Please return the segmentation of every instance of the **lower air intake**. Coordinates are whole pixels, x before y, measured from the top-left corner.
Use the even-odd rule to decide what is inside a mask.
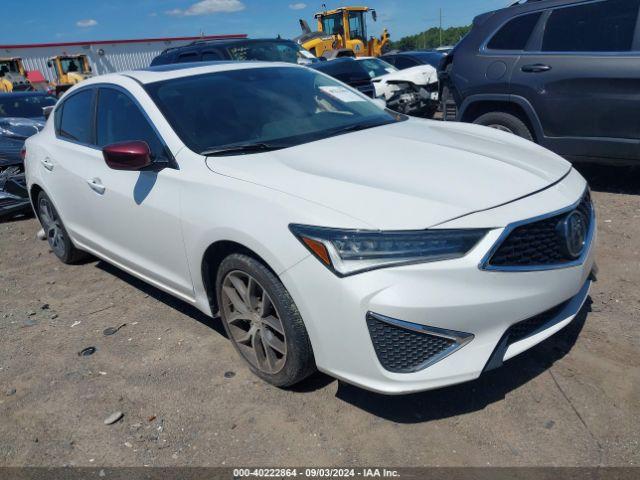
[[[452,353],[474,337],[470,334],[426,327],[393,319],[369,312],[366,318],[368,328],[377,357],[383,367],[390,372],[399,373],[411,373],[424,369]]]

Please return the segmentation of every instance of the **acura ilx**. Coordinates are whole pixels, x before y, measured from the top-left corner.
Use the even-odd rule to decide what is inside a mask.
[[[26,141],[26,173],[30,197],[52,251],[64,262],[72,263],[89,253],[214,316],[219,316],[234,347],[253,372],[275,386],[290,386],[318,370],[373,391],[397,394],[431,389],[471,380],[554,334],[572,321],[587,298],[592,277],[596,223],[588,186],[571,164],[545,149],[508,133],[480,126],[410,118],[390,111],[339,81],[306,67],[275,63],[219,63],[170,65],[88,79],[69,90],[55,108],[42,131]]]

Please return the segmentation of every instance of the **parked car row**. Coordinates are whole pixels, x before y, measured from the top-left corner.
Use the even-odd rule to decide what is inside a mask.
[[[389,108],[397,112],[420,116],[432,116],[438,105],[438,78],[436,69],[429,65],[418,66],[401,72],[393,66],[376,57],[355,57],[352,49],[335,50],[329,62],[326,57],[317,58],[294,41],[281,39],[235,39],[233,40],[213,40],[193,42],[189,45],[167,49],[152,60],[151,67],[168,64],[219,61],[276,61],[306,65],[333,77],[355,88],[367,96],[383,99]]]

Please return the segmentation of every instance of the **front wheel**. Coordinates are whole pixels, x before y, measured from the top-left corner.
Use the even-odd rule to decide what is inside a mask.
[[[492,112],[481,115],[473,123],[486,126],[517,135],[530,141],[533,141],[533,135],[525,123],[517,117],[511,114],[504,112]]]
[[[273,385],[280,387],[287,387],[299,382],[315,371],[315,364],[311,344],[305,326],[294,302],[282,283],[264,264],[249,256],[241,254],[232,254],[223,260],[218,271],[216,282],[217,297],[221,318],[226,332],[233,345],[256,375]]]

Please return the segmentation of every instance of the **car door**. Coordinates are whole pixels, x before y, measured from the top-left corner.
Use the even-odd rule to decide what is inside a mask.
[[[59,103],[54,112],[55,141],[51,142],[47,151],[40,160],[45,178],[45,189],[59,213],[69,234],[77,241],[84,243],[89,239],[90,234],[86,220],[89,215],[86,203],[79,199],[88,187],[87,181],[91,163],[98,152],[94,144],[93,116],[95,89],[85,88],[66,95]]]
[[[91,162],[91,170],[88,176],[89,188],[85,189],[87,207],[90,212],[91,247],[118,265],[162,286],[183,297],[192,298],[193,290],[184,247],[180,219],[180,172],[167,147],[144,111],[128,92],[115,86],[101,87],[97,92],[95,127],[97,148]],[[143,141],[148,144],[155,167],[141,171],[124,171],[109,168],[103,158],[101,150],[105,146],[128,141]],[[161,162],[165,168],[156,168]]]
[[[512,93],[526,98],[533,106],[541,122],[545,138],[540,140],[544,145],[563,155],[574,156],[639,158],[640,118],[637,113],[640,109],[640,76],[637,28],[640,0],[600,0],[591,2],[548,10],[545,14],[546,22],[533,49],[521,55],[511,78]]]

